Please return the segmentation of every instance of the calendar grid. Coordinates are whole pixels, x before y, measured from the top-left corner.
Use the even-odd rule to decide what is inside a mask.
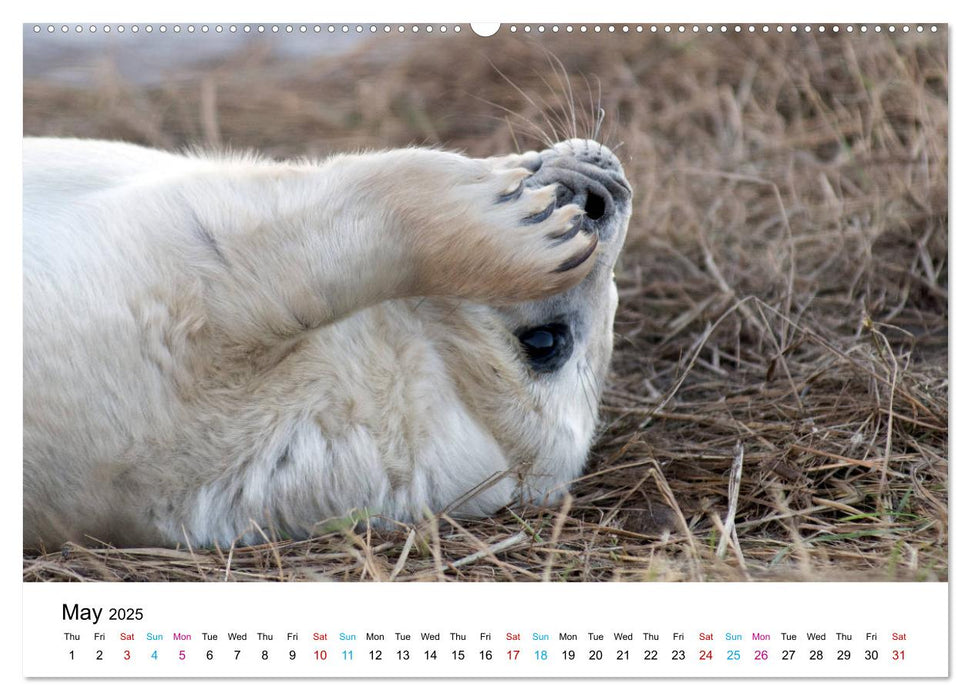
[[[947,584],[524,584],[490,585],[419,584],[401,585],[324,583],[316,584],[186,584],[25,584],[24,674],[29,677],[701,677],[939,677],[947,675]]]

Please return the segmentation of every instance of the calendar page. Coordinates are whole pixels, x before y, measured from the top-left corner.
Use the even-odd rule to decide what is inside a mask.
[[[23,23],[23,677],[47,678],[560,678],[947,678],[949,674],[949,26],[943,22],[327,22],[321,7],[299,21],[83,21],[83,11]]]

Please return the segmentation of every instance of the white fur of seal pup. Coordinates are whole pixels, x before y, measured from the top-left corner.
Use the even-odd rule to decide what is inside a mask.
[[[555,501],[582,470],[596,428],[597,406],[612,349],[612,323],[618,295],[611,275],[631,216],[630,189],[617,158],[597,142],[573,138],[543,151],[482,160],[437,150],[413,149],[334,157],[321,163],[173,154],[115,142],[27,138],[24,153],[24,546],[33,548],[94,539],[121,546],[186,543],[196,546],[262,541],[264,532],[308,536],[321,521],[356,511],[376,520],[408,521],[445,510],[462,517],[488,515],[511,501]]]

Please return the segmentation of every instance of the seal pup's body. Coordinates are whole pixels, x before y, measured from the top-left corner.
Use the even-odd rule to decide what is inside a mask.
[[[594,142],[573,140],[540,152],[479,161],[443,151],[412,149],[333,158],[321,163],[279,163],[246,158],[177,155],[119,143],[28,138],[24,174],[24,545],[50,547],[87,538],[123,545],[188,543],[194,546],[261,541],[266,535],[309,535],[320,521],[356,512],[378,520],[406,521],[447,509],[457,516],[483,516],[514,500],[554,500],[582,470],[595,429],[597,403],[611,352],[616,291],[610,274],[626,230],[630,189],[614,156]]]

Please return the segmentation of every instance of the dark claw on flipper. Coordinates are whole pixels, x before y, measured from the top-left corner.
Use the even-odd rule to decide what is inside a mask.
[[[554,272],[565,272],[573,269],[577,267],[587,260],[593,253],[596,250],[599,240],[597,236],[591,236],[591,244],[581,253],[567,260],[554,270]]]
[[[518,185],[517,188],[505,194],[498,195],[497,203],[501,203],[511,201],[517,199],[523,193],[525,186],[525,180],[521,180]]]
[[[552,213],[556,205],[555,199],[544,210],[526,217],[521,220],[521,224],[532,224],[541,222],[547,219]]]
[[[571,239],[580,231],[582,224],[582,217],[578,216],[573,219],[573,224],[570,229],[564,232],[555,234],[548,234],[547,237],[557,243],[561,243]]]

